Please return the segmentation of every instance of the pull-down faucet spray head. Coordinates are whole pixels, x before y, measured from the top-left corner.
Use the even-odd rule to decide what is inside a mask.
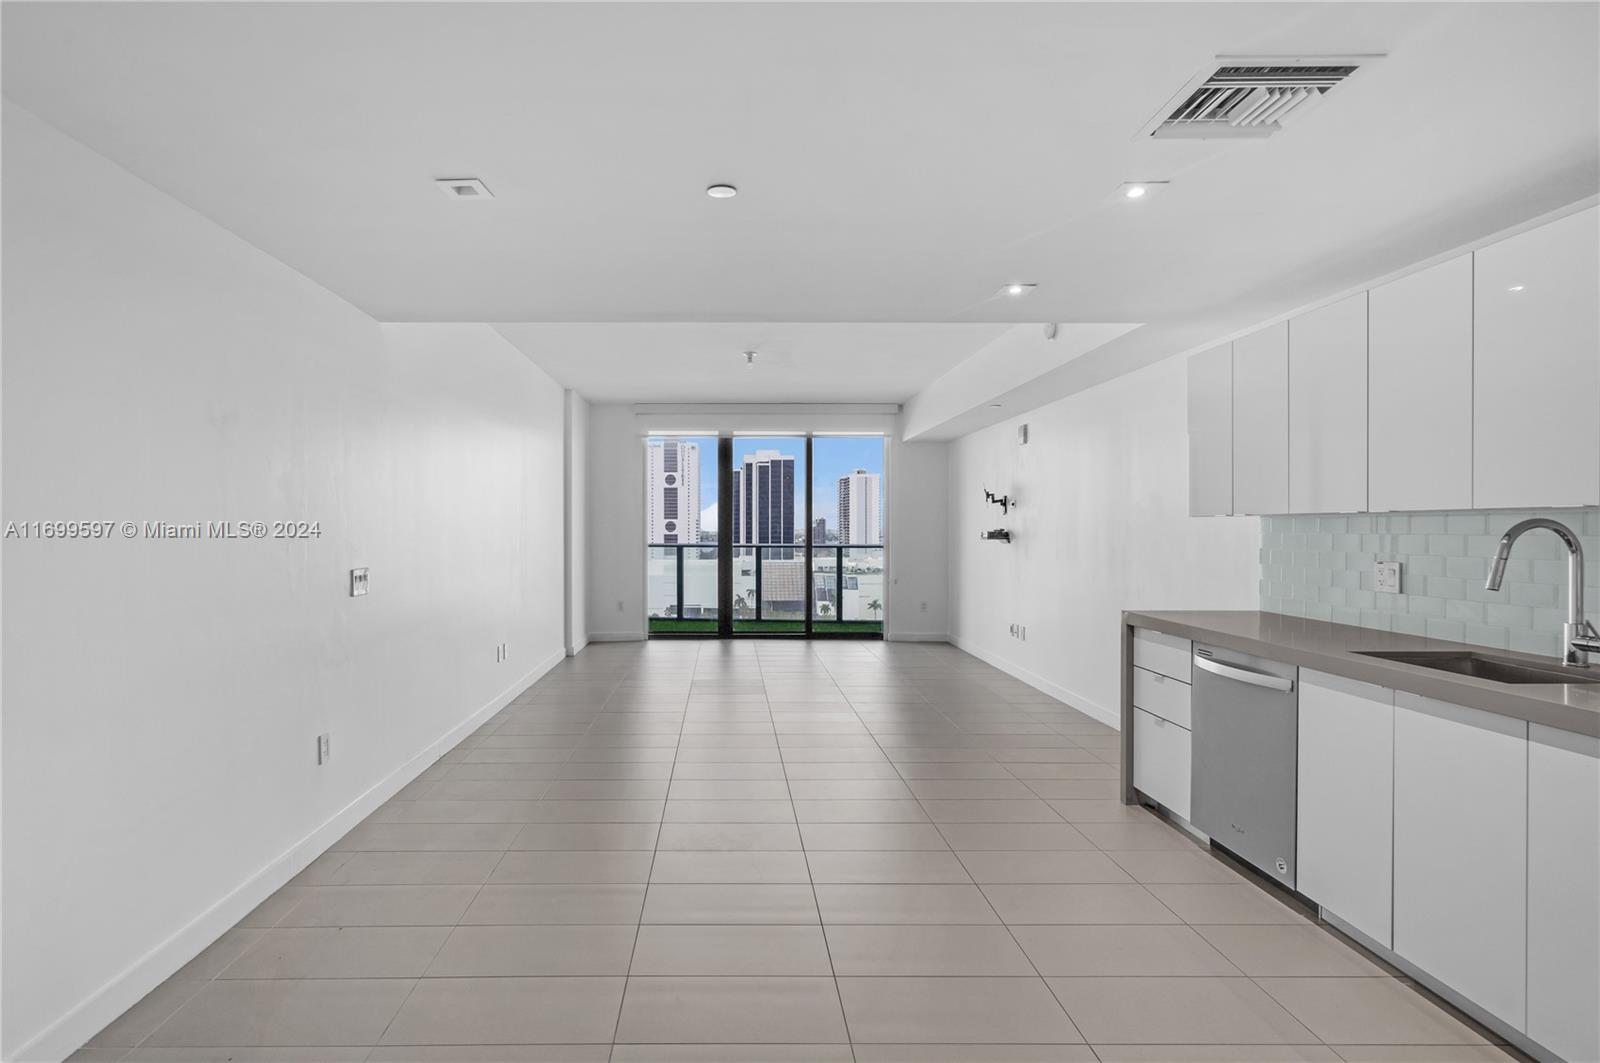
[[[1563,662],[1570,666],[1583,667],[1587,666],[1587,653],[1600,648],[1594,627],[1585,619],[1583,606],[1584,566],[1582,547],[1577,535],[1567,525],[1545,518],[1532,518],[1516,523],[1506,531],[1500,540],[1485,585],[1488,591],[1498,591],[1501,586],[1513,544],[1525,532],[1538,528],[1550,530],[1562,540],[1568,551],[1568,619],[1563,628],[1562,647]]]

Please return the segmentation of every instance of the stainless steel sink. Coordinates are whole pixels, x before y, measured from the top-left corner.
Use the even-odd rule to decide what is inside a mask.
[[[1591,670],[1555,665],[1545,668],[1518,661],[1471,651],[1355,651],[1362,655],[1514,685],[1533,684],[1600,684],[1600,675]]]

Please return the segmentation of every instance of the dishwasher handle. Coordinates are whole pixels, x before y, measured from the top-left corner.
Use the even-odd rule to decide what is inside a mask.
[[[1217,662],[1197,654],[1193,658],[1193,666],[1222,677],[1252,685],[1287,693],[1294,690],[1294,680]]]

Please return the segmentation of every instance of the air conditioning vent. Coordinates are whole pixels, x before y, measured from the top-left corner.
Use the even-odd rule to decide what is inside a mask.
[[[1335,87],[1381,57],[1372,55],[1310,58],[1267,58],[1221,57],[1182,89],[1143,130],[1144,135],[1165,138],[1262,138],[1280,131],[1286,122],[1307,113]]]

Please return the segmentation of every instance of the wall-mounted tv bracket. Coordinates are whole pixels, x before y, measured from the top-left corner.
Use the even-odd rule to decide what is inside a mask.
[[[984,532],[980,532],[980,539],[987,541],[1000,541],[1008,543],[1012,542],[1012,535],[1008,529],[1000,528]]]
[[[1016,500],[1008,496],[997,496],[986,488],[984,490],[986,502],[997,504],[1001,507],[1003,513],[1008,513],[1010,508],[1014,508],[1017,504]]]

